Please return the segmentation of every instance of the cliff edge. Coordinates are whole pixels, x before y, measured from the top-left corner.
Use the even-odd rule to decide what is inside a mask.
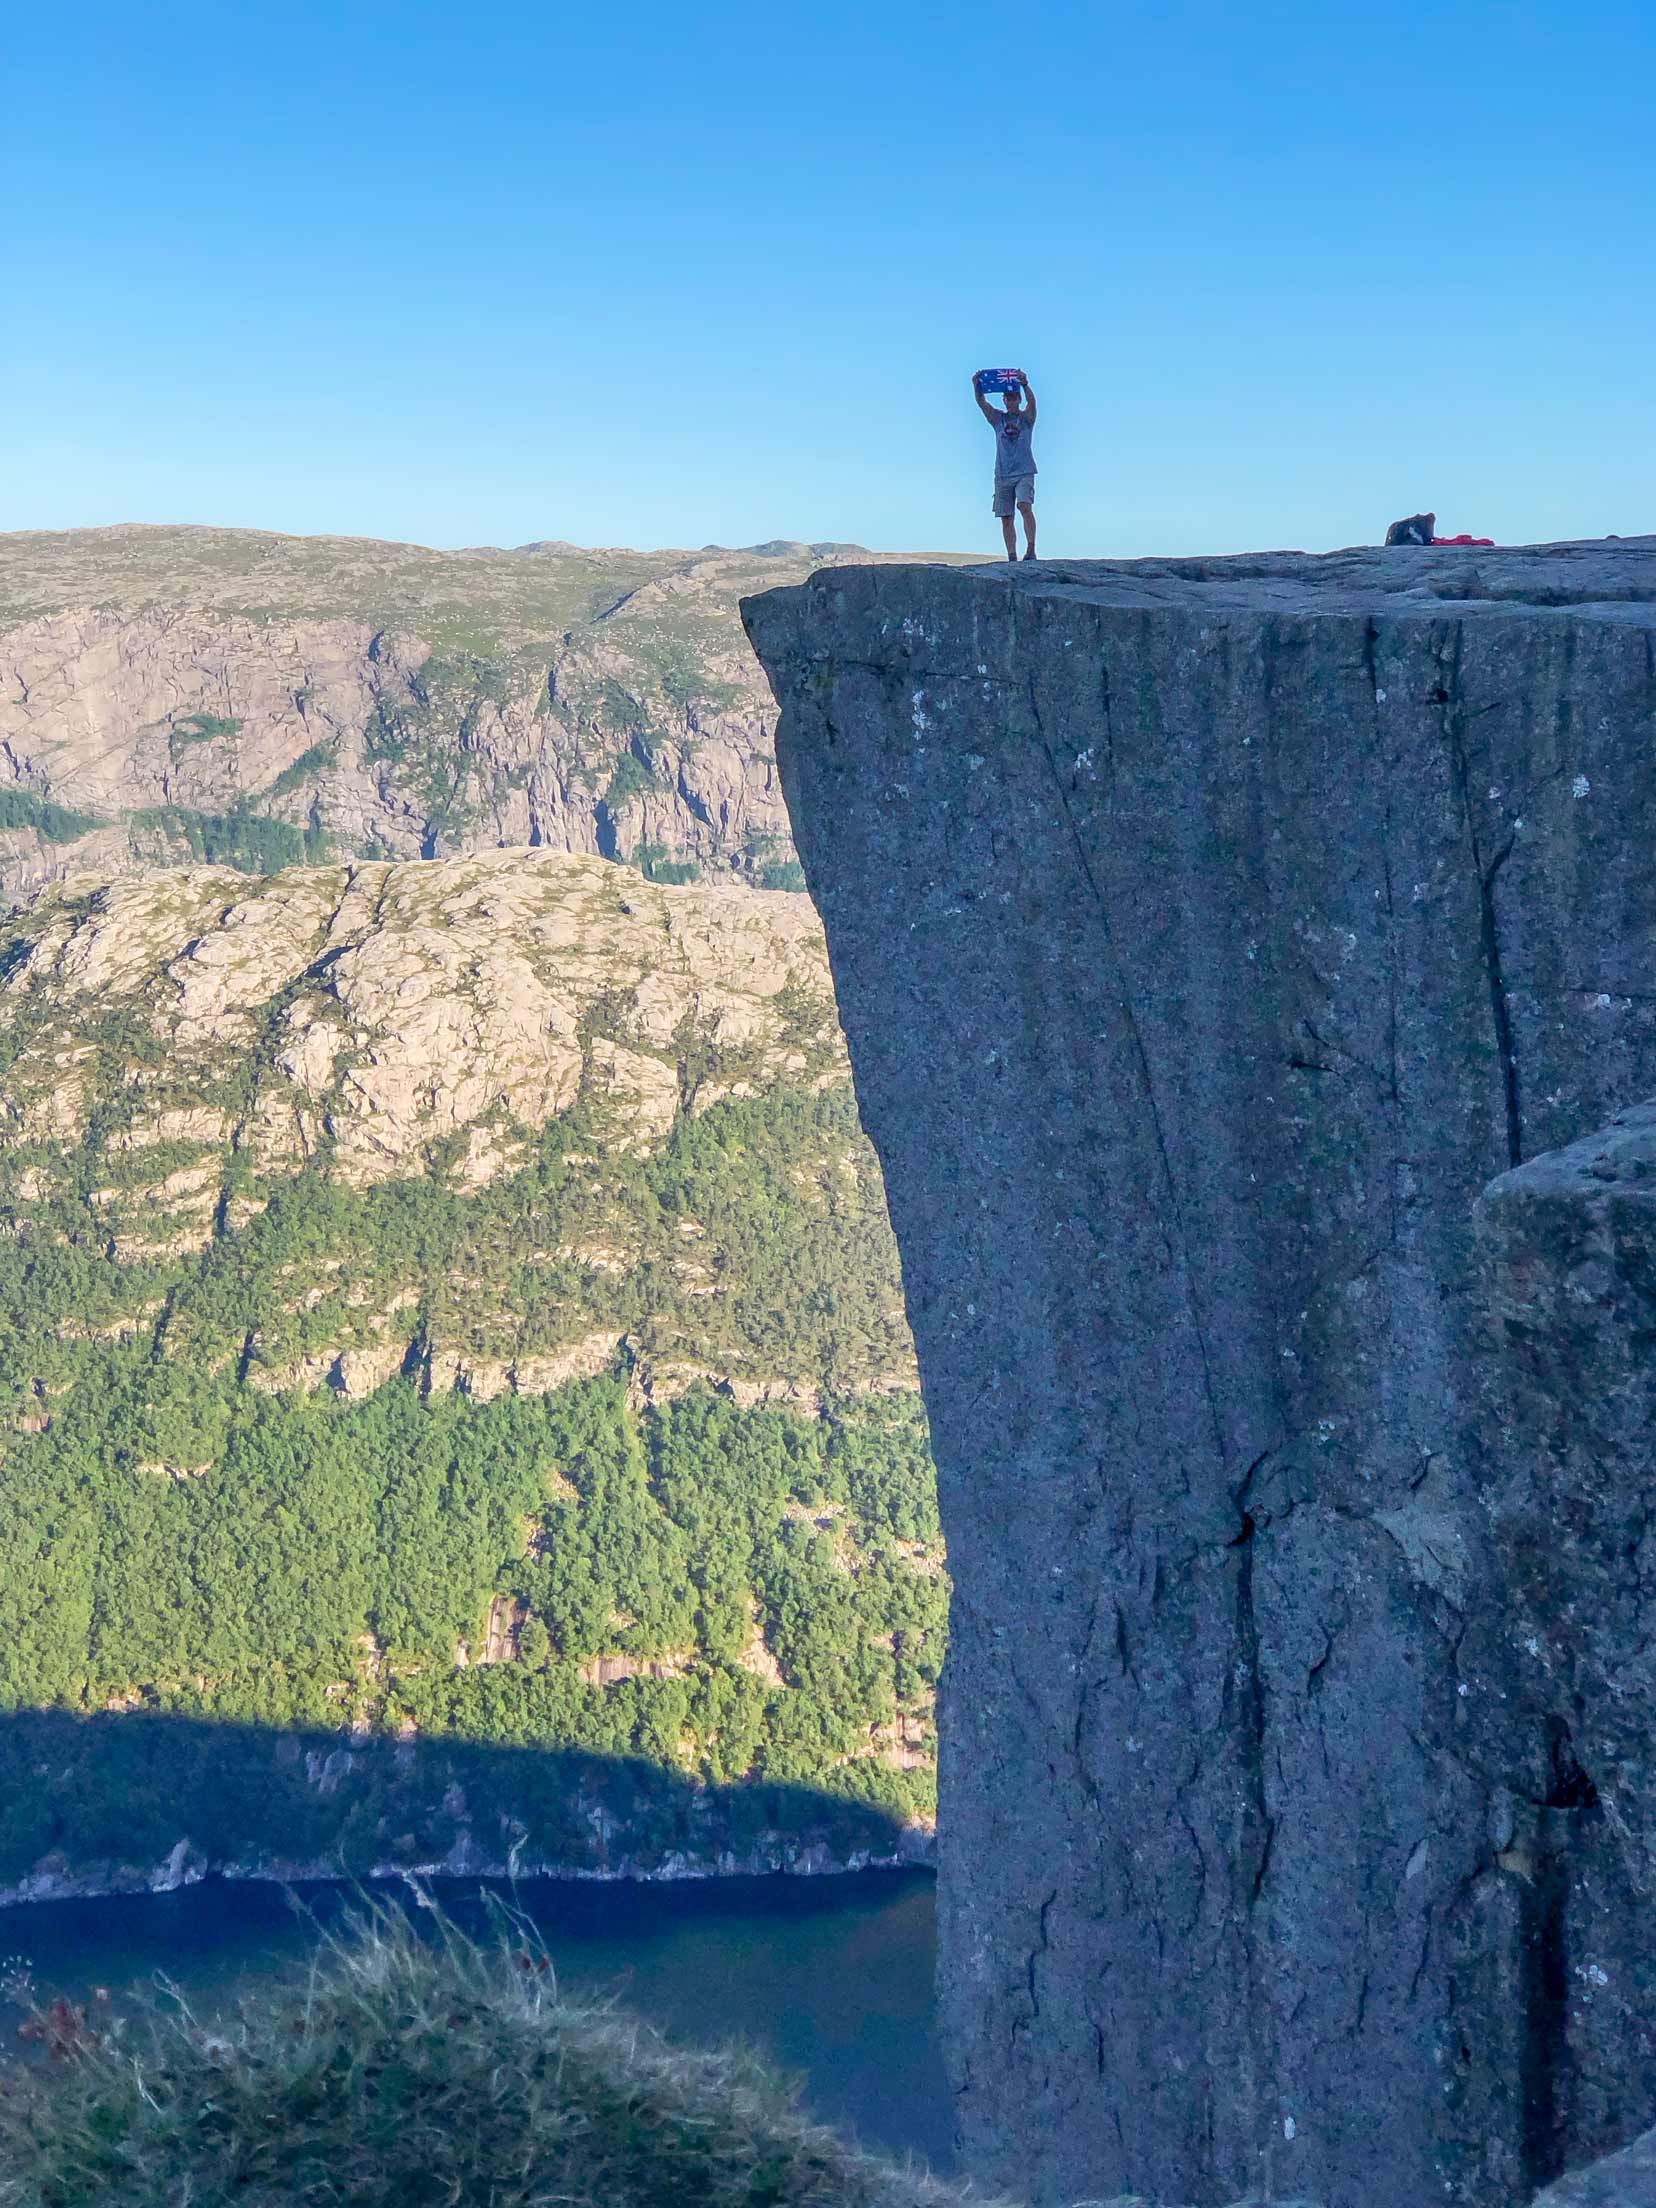
[[[1480,1257],[1473,1210],[1485,1185],[1655,1092],[1656,540],[1523,550],[836,571],[747,602],[744,618],[783,709],[777,751],[798,848],[825,925],[865,1123],[883,1159],[935,1442],[956,1589],[942,1747],[943,2022],[970,2165],[1045,2202],[1130,2190],[1207,2207],[1251,2189],[1352,2208],[1434,2201],[1502,2208],[1656,2118],[1646,2019],[1656,2012],[1637,1896],[1648,1869],[1641,1822],[1618,1812],[1629,1734],[1534,1626],[1535,1605],[1593,1585],[1608,1514],[1559,1520],[1552,1595],[1513,1564],[1506,1450],[1547,1446],[1529,1359],[1510,1386],[1488,1386],[1487,1268],[1524,1325],[1512,1234]]]

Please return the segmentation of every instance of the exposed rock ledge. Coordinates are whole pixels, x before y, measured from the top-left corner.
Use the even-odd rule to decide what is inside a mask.
[[[697,1026],[711,1044],[748,1052],[753,1083],[807,1070],[782,1014],[790,984],[829,999],[820,930],[804,897],[753,893],[733,884],[663,889],[606,862],[546,851],[505,850],[453,861],[296,868],[257,881],[224,867],[194,867],[136,879],[73,878],[8,930],[0,963],[0,1042],[5,1068],[0,1147],[30,1151],[75,1143],[110,1105],[99,1089],[98,1035],[118,1023],[140,1105],[117,1132],[122,1151],[233,1148],[263,1166],[294,1166],[325,1152],[339,1178],[360,1186],[421,1173],[436,1142],[460,1145],[462,1184],[479,1188],[521,1160],[521,1136],[569,1107],[585,1083],[618,1108],[617,1142],[644,1151],[671,1129],[682,1107],[675,1040]],[[209,1239],[221,1175],[146,1186],[149,1213],[194,1213],[184,1246]],[[618,1002],[627,1007],[625,1039],[592,1031],[595,1013]],[[243,1073],[240,1110],[226,1108],[227,1068]],[[697,1091],[702,1107],[729,1091],[729,1082]]]
[[[1656,545],[1643,541],[1532,550],[837,572],[744,609],[784,710],[777,748],[799,848],[825,925],[865,1120],[884,1162],[938,1458],[956,1594],[942,1749],[943,2016],[965,2142],[975,2174],[1054,2202],[1129,2190],[1206,2207],[1248,2191],[1316,2196],[1330,2208],[1505,2207],[1656,2118],[1643,1766],[1651,1697],[1624,1637],[1637,1594],[1604,1545],[1615,1511],[1557,1514],[1545,1566],[1524,1577],[1513,1528],[1555,1473],[1570,1356],[1497,1329],[1487,1391],[1474,1206],[1484,1184],[1656,1091]],[[1575,1428],[1575,1487],[1650,1477],[1637,1403]],[[1508,1266],[1496,1195],[1481,1260],[1545,1329],[1576,1305]],[[1583,1353],[1626,1378],[1649,1342],[1606,1323]],[[1598,1638],[1569,1631],[1599,1572],[1616,1594]]]

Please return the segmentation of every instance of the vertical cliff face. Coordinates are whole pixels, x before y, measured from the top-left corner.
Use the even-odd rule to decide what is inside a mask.
[[[1630,2115],[1645,2114],[1628,2083],[1656,2078],[1656,1947],[1646,1922],[1656,1855],[1656,1648],[1656,1528],[1651,1525],[1656,1443],[1656,1106],[1645,1102],[1568,1148],[1543,1154],[1495,1180],[1477,1205],[1484,1503],[1514,1657],[1505,1687],[1512,1705],[1526,1702],[1556,1742],[1553,1787],[1511,1843],[1525,1879],[1534,1954],[1530,1983],[1552,1970],[1551,2025],[1564,2060],[1535,2070],[1532,2121],[1552,2122],[1572,2144],[1620,2143]],[[1645,2187],[1582,2194],[1631,2208],[1656,2197],[1656,2139],[1646,2141]]]
[[[1587,2014],[1633,1936],[1629,1852],[1594,1782],[1598,1735],[1545,1664],[1523,1675],[1489,1465],[1514,1414],[1478,1389],[1476,1199],[1486,1183],[1656,1089],[1656,777],[1650,770],[1656,546],[1525,552],[833,572],[744,609],[784,712],[777,747],[798,846],[827,931],[864,1117],[884,1162],[935,1439],[956,1591],[942,1758],[943,2008],[965,2141],[978,2173],[1057,2201],[1127,2189],[1208,2206],[1250,2189],[1313,2194],[1337,2208],[1508,2201],[1651,2118],[1633,2028]]]

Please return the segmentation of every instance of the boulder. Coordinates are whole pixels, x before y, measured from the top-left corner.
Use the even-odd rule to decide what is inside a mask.
[[[1506,1860],[1521,1871],[1528,1930],[1524,1963],[1553,2020],[1554,2059],[1529,2082],[1530,2122],[1567,2139],[1572,2157],[1625,2138],[1630,2078],[1656,2077],[1656,1948],[1647,1931],[1656,1870],[1656,1648],[1656,1532],[1651,1521],[1656,1406],[1656,1105],[1643,1103],[1583,1140],[1537,1157],[1494,1181],[1476,1208],[1484,1390],[1484,1504],[1494,1546],[1509,1653],[1506,1698],[1549,1741],[1552,1767],[1539,1798],[1512,1798]]]

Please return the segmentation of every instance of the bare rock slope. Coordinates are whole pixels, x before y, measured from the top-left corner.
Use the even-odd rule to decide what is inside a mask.
[[[823,1375],[795,1362],[786,1314],[776,1314],[762,1348],[748,1323],[728,1324],[739,1269],[701,1221],[659,1221],[631,1187],[627,1166],[721,1099],[842,1089],[847,1075],[818,921],[804,895],[766,895],[735,885],[662,888],[601,860],[516,850],[447,861],[297,869],[260,881],[210,866],[109,883],[72,879],[15,922],[0,961],[0,1202],[13,1232],[94,1246],[126,1293],[105,1289],[110,1329],[188,1323],[172,1274],[255,1217],[299,1175],[357,1191],[410,1182],[467,1196],[523,1183],[557,1126],[572,1126],[569,1246],[537,1252],[548,1294],[530,1314],[509,1245],[446,1296],[453,1328],[419,1346],[429,1382],[478,1394],[542,1390],[613,1362],[625,1336],[656,1343],[640,1384],[711,1378],[755,1396],[810,1403]],[[245,1378],[370,1392],[413,1354],[436,1284],[360,1245],[353,1266],[290,1263],[292,1295],[273,1301],[241,1357]],[[885,1233],[874,1161],[825,1132],[822,1186],[789,1194]],[[884,1311],[841,1377],[900,1386],[908,1362],[890,1257],[872,1255]]]
[[[1242,2191],[1312,2194],[1333,2208],[1505,2207],[1651,2121],[1647,1683],[1635,1643],[1651,1444],[1643,1421],[1649,1274],[1604,1211],[1555,1231],[1521,1189],[1492,1199],[1481,1257],[1473,1209],[1490,1180],[1584,1134],[1656,1089],[1655,545],[1648,541],[1504,553],[1415,551],[987,569],[844,569],[747,603],[747,623],[783,706],[778,753],[803,864],[824,918],[863,1111],[885,1169],[933,1431],[956,1590],[942,1748],[943,2020],[965,2136],[977,2172],[1055,2202],[1128,2190],[1209,2207]],[[1490,1280],[1511,1331],[1488,1387]]]
[[[794,879],[771,745],[769,699],[738,628],[739,592],[794,579],[847,548],[780,543],[739,551],[590,551],[558,543],[466,551],[219,529],[124,527],[0,537],[0,892],[15,896],[73,868],[127,869],[206,856],[261,871],[311,856],[437,856],[518,843],[620,857],[683,880],[699,869],[772,885]]]
[[[825,1010],[831,999],[819,927],[803,895],[769,901],[733,885],[675,894],[599,861],[513,850],[456,861],[304,868],[252,883],[231,869],[202,867],[90,886],[74,879],[17,923],[0,996],[0,1027],[15,1043],[7,1073],[5,1132],[13,1143],[79,1140],[95,1111],[108,1120],[107,1071],[83,1031],[126,1016],[155,1057],[129,1077],[122,1146],[137,1152],[183,1135],[252,1151],[264,1171],[324,1154],[331,1170],[356,1185],[425,1170],[432,1144],[458,1141],[460,1179],[479,1186],[521,1155],[522,1141],[595,1084],[622,1100],[630,1143],[660,1138],[677,1120],[681,1101],[676,1040],[693,1023],[713,1049],[741,1051],[755,1076],[804,1070],[805,1052],[788,1048],[778,1005],[793,988]],[[587,1023],[600,1002],[628,1006],[627,1041],[592,1037]],[[703,1084],[698,1103],[728,1092],[729,1081]]]

